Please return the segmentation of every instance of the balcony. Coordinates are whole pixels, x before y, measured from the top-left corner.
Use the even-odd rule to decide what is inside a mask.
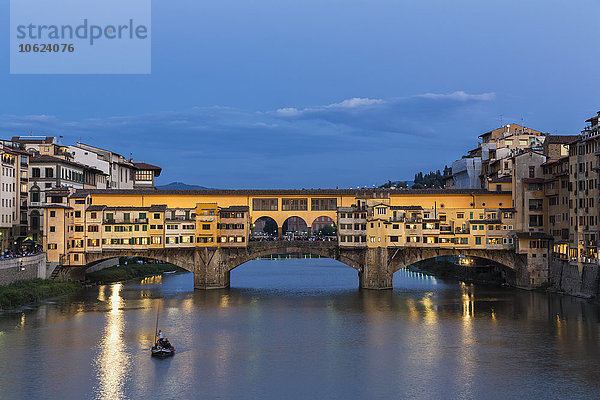
[[[148,223],[148,218],[137,218],[133,221],[135,221],[135,223],[139,223],[146,224]]]
[[[455,234],[469,234],[470,232],[470,230],[466,228],[456,228],[455,230]]]
[[[543,211],[543,206],[534,206],[530,205],[529,207],[529,211]]]

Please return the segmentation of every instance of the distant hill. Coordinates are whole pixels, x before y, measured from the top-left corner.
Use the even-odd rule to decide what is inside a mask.
[[[156,186],[157,189],[162,190],[204,190],[211,189],[206,187],[195,185],[190,185],[180,182],[173,182],[166,185],[164,185]]]

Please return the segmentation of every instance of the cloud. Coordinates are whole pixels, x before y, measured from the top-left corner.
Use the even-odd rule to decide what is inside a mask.
[[[134,158],[163,166],[161,181],[166,182],[175,180],[215,187],[344,187],[375,183],[389,179],[406,179],[420,169],[441,168],[472,146],[483,127],[488,128],[494,96],[490,93],[478,94],[455,92],[447,94],[427,94],[409,97],[383,99],[356,97],[329,104],[304,107],[289,107],[258,112],[228,107],[196,107],[186,110],[80,120],[66,120],[46,115],[0,115],[0,130],[9,135],[34,135],[63,136],[63,143],[88,142]]]
[[[495,100],[495,93],[473,94],[469,94],[463,91],[458,91],[448,94],[437,94],[429,93],[419,96],[426,99],[441,100],[446,100],[469,101],[473,100],[476,101],[491,101]]]

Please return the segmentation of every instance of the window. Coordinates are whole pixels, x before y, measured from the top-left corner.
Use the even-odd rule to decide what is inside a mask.
[[[529,199],[529,210],[532,211],[541,211],[543,208],[543,200],[541,199]]]
[[[539,227],[543,226],[543,216],[541,215],[530,215],[530,219],[529,224],[530,227]]]
[[[154,244],[161,244],[162,242],[162,237],[160,236],[152,236],[151,239],[151,243]]]
[[[286,198],[282,199],[282,210],[285,211],[306,211],[308,208],[308,199],[304,198],[300,199],[284,199]]]
[[[53,170],[54,172],[53,168],[45,168],[45,174],[46,178],[53,178]]]
[[[81,211],[75,211],[75,216],[76,218],[80,218],[81,216]]]
[[[481,245],[482,241],[482,237],[475,237],[475,244],[477,245]]]
[[[105,232],[111,232],[111,226],[105,226]]]
[[[55,226],[50,226],[49,229],[50,232],[55,232]]]
[[[135,172],[135,180],[138,181],[152,181],[154,175],[152,171],[148,170],[140,170]]]
[[[154,219],[160,219],[160,214],[158,213],[154,213],[153,216]]]
[[[257,198],[253,199],[253,210],[256,211],[277,211],[278,209],[278,199],[276,198]]]
[[[34,167],[36,168],[32,168],[32,177],[38,177],[38,179],[41,175],[40,172],[40,168]]]
[[[123,216],[124,222],[129,222],[130,220],[130,213],[124,213]]]
[[[84,231],[84,227],[81,225],[76,225],[75,228],[75,232],[82,232]]]
[[[49,243],[48,246],[48,250],[56,250],[57,248],[57,244],[51,243]]]
[[[317,199],[313,198],[311,201],[311,210],[316,211],[336,210],[337,208],[337,199],[333,198],[323,198]]]
[[[114,218],[114,217],[113,213],[106,213],[106,220],[110,221],[115,219]]]
[[[40,202],[40,192],[38,191],[32,191],[31,194],[31,202]]]
[[[457,219],[463,219],[464,217],[464,213],[457,213],[456,216]]]
[[[147,217],[145,212],[140,212],[139,215],[139,219],[146,219]]]
[[[535,166],[529,166],[529,178],[535,178]]]
[[[205,230],[210,230],[211,227],[210,224],[202,224],[202,229]]]
[[[50,211],[50,217],[55,217],[56,215],[56,211]]]
[[[377,214],[380,215],[385,215],[386,213],[386,207],[377,207]]]
[[[98,225],[89,225],[88,228],[88,232],[97,232],[99,231],[98,227],[99,229]]]

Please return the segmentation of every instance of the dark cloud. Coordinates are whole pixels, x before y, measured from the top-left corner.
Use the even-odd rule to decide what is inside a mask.
[[[0,129],[8,136],[33,134],[37,135],[62,136],[65,144],[81,141],[108,148],[125,155],[163,166],[162,183],[175,180],[214,187],[324,187],[370,185],[390,179],[410,179],[415,172],[422,169],[441,168],[473,146],[480,127],[490,119],[493,94],[471,94],[457,92],[450,94],[428,94],[406,98],[386,99],[353,98],[334,104],[302,108],[284,108],[273,111],[255,112],[225,107],[208,107],[152,114],[68,121],[45,115],[0,115]]]

